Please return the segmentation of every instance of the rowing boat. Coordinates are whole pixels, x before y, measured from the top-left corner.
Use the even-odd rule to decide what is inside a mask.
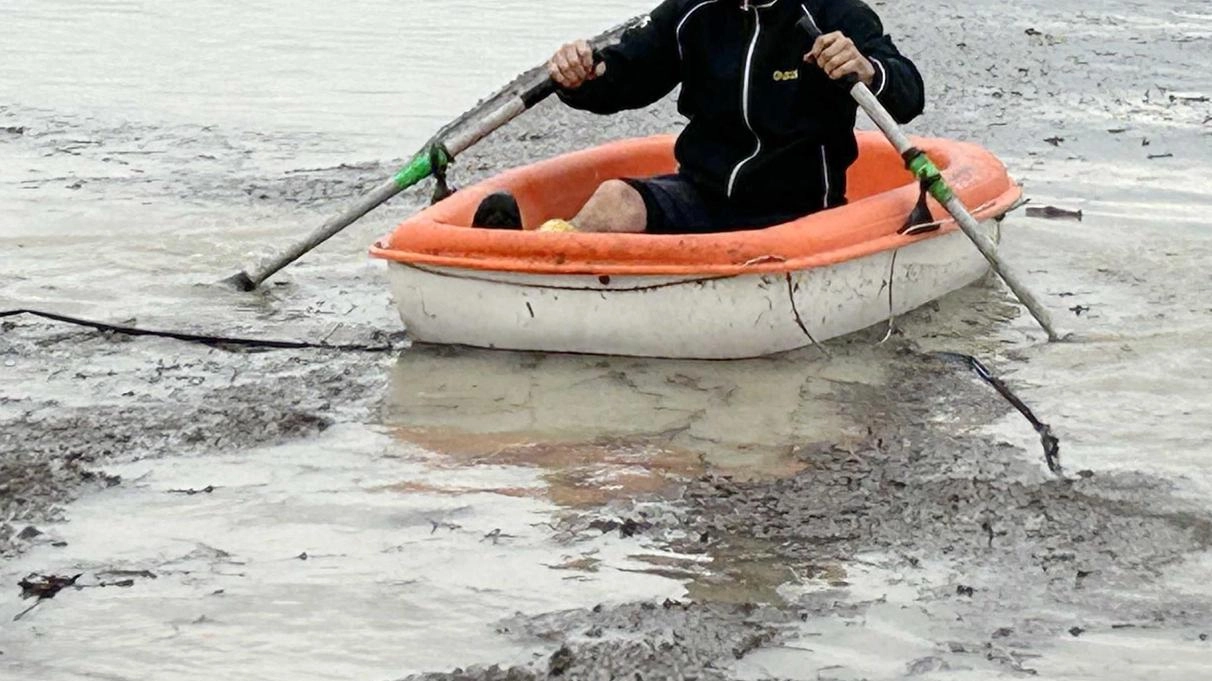
[[[692,235],[598,234],[536,231],[545,220],[573,216],[600,183],[612,178],[653,176],[675,171],[672,135],[621,140],[513,169],[463,189],[410,217],[373,245],[371,255],[386,260],[392,293],[409,336],[416,342],[508,349],[677,358],[729,359],[769,355],[817,343],[875,325],[975,282],[988,271],[988,263],[938,203],[928,202],[938,229],[903,234],[904,223],[921,196],[919,186],[893,148],[878,133],[859,131],[859,158],[848,172],[848,204],[765,229]],[[996,156],[976,145],[947,139],[917,138],[914,143],[932,158],[991,239],[999,240],[1001,221],[1022,195]],[[502,189],[516,196],[524,218],[524,230],[475,229],[469,226],[481,199]]]

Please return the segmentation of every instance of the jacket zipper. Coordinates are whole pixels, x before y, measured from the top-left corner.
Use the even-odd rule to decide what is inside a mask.
[[[742,88],[742,115],[744,123],[755,139],[756,147],[753,154],[739,162],[733,169],[727,187],[726,195],[731,198],[738,175],[743,166],[758,156],[762,148],[761,140],[752,125],[749,116],[749,104],[752,63],[760,32],[760,19],[757,8],[752,6],[748,9],[753,12],[755,25],[753,35],[746,58]]]

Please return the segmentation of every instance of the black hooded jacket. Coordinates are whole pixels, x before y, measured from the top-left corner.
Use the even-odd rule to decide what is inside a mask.
[[[842,31],[874,65],[876,73],[871,89],[898,122],[906,123],[923,111],[923,83],[916,66],[896,49],[875,12],[860,0],[758,0],[745,9],[741,0],[666,0],[652,11],[646,22],[624,34],[620,42],[601,51],[607,73],[572,90],[558,89],[559,98],[574,108],[604,114],[651,105],[681,84],[677,110],[690,120],[675,145],[680,171],[708,189],[755,208],[809,212],[845,203],[845,172],[858,156],[854,130],[857,105],[842,85],[829,79],[816,65],[802,62],[812,43],[795,24],[808,15],[823,33]]]

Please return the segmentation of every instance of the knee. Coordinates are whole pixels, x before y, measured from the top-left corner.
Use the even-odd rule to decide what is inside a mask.
[[[594,195],[594,199],[617,208],[630,205],[640,199],[636,190],[627,183],[621,180],[607,180],[599,185]]]
[[[604,232],[637,232],[644,231],[646,223],[646,210],[644,201],[639,192],[626,182],[621,180],[608,180],[599,185],[590,199],[573,221],[577,227],[585,231]]]

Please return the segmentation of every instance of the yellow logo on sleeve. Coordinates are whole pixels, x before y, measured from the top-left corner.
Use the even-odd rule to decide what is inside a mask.
[[[797,80],[799,77],[799,72],[796,68],[792,70],[784,71],[775,71],[773,76],[775,81],[786,81]]]

